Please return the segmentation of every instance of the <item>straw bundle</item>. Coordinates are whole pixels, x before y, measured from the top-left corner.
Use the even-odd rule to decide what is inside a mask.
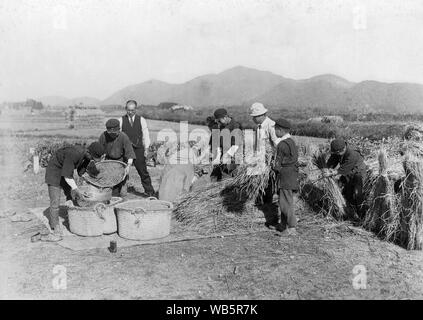
[[[363,225],[369,230],[373,231],[386,240],[394,240],[398,221],[398,211],[396,198],[393,186],[393,182],[388,179],[387,175],[388,165],[386,150],[382,149],[378,153],[379,171],[379,175],[375,178],[368,181],[368,185],[370,185],[370,191],[367,197],[367,203],[368,207]]]
[[[319,151],[313,155],[312,160],[313,165],[319,169],[320,169],[320,174],[316,180],[304,182],[301,187],[301,197],[315,210],[319,213],[325,216],[331,216],[338,220],[343,219],[345,216],[346,202],[341,190],[334,178],[325,176],[327,153]]]
[[[403,185],[403,190],[401,200],[402,209],[400,216],[400,228],[398,240],[399,244],[405,247],[409,250],[422,250],[423,246],[423,162],[414,156],[407,156],[404,162],[404,168],[406,175]]]
[[[174,209],[174,215],[176,219],[191,230],[204,234],[227,231],[232,232],[244,229],[249,229],[252,227],[253,219],[257,217],[257,210],[253,201],[249,201],[246,194],[240,194],[228,185],[227,181],[204,184],[194,191],[184,194],[178,199]]]

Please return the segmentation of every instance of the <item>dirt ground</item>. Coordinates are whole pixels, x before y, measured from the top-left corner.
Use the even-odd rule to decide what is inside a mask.
[[[30,243],[30,236],[38,231],[39,221],[13,222],[8,218],[0,218],[0,299],[39,299],[423,299],[423,255],[421,251],[407,251],[393,244],[381,241],[368,232],[345,223],[336,223],[317,216],[301,205],[297,210],[301,217],[298,236],[291,238],[282,238],[271,230],[248,235],[119,248],[117,253],[111,253],[106,249],[75,251],[63,248],[53,243]],[[22,213],[33,207],[48,206],[47,188],[44,182],[44,169],[37,176],[31,172],[22,173],[22,161],[20,152],[33,144],[36,138],[19,139],[15,137],[2,135],[1,139],[0,168],[1,211],[10,210]],[[62,290],[54,285],[57,278],[57,264],[66,268],[67,287]],[[150,168],[154,184],[157,189],[159,170]],[[135,189],[142,192],[142,187],[137,183]]]

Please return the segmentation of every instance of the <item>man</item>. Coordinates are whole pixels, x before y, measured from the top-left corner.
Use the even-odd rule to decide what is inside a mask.
[[[227,109],[221,108],[214,111],[215,126],[208,126],[212,132],[210,139],[210,145],[212,149],[212,153],[215,165],[210,176],[213,181],[221,181],[224,173],[231,174],[236,169],[236,165],[234,156],[243,142],[242,139],[242,129],[240,124],[228,115]],[[223,129],[228,129],[231,136],[230,145],[224,145],[224,140],[222,134]],[[239,129],[239,142],[236,138],[237,133],[233,131]],[[221,141],[213,141],[218,139]],[[219,131],[214,131],[215,128]]]
[[[50,225],[53,232],[40,240],[49,241],[60,241],[62,238],[62,231],[59,222],[59,209],[61,192],[62,188],[66,196],[66,200],[71,200],[77,198],[85,199],[87,196],[79,190],[73,178],[75,168],[81,176],[85,171],[96,172],[95,163],[101,161],[104,157],[104,147],[98,142],[94,142],[86,148],[81,146],[67,146],[59,149],[51,158],[46,169],[45,180],[48,187],[50,202]]]
[[[136,114],[137,102],[134,100],[129,100],[126,104],[126,110],[127,114],[119,119],[120,123],[121,131],[125,133],[129,138],[132,144],[135,155],[134,164],[141,180],[144,191],[147,196],[154,196],[155,192],[152,185],[150,176],[147,170],[146,163],[146,154],[150,145],[149,133],[146,120],[142,117]]]
[[[331,142],[331,155],[327,162],[327,167],[331,169],[339,168],[336,170],[329,170],[328,174],[336,175],[340,175],[340,181],[343,186],[343,193],[348,203],[352,205],[360,217],[364,214],[362,206],[364,201],[363,190],[364,179],[367,173],[367,167],[362,156],[359,152],[348,147],[345,141],[341,139],[336,139]]]
[[[277,180],[278,184],[279,204],[281,215],[281,220],[285,217],[287,228],[282,233],[282,235],[296,235],[296,229],[297,221],[294,210],[294,193],[298,191],[299,187],[298,174],[299,176],[298,163],[298,150],[296,145],[289,132],[291,125],[288,120],[282,119],[276,120],[275,130],[276,136],[281,139],[277,146],[275,164],[273,168],[278,175]],[[280,231],[282,230],[281,223],[275,228]]]
[[[128,163],[125,170],[125,179],[119,184],[113,188],[113,196],[119,196],[124,197],[127,193],[127,183],[130,166],[133,164],[133,160],[136,156],[129,138],[124,132],[120,132],[120,124],[119,120],[115,119],[109,119],[106,123],[106,131],[102,133],[99,139],[99,143],[104,147],[105,151],[106,159],[111,160],[115,160],[120,161]]]
[[[264,106],[262,103],[257,102],[252,104],[250,108],[250,115],[257,126],[254,151],[263,154],[266,162],[269,166],[272,161],[274,157],[276,152],[276,148],[280,140],[276,135],[275,128],[275,122],[268,117],[267,114],[268,110]],[[274,185],[274,181],[271,179],[269,179],[269,183],[262,197],[262,202],[266,205],[271,205],[273,201]]]

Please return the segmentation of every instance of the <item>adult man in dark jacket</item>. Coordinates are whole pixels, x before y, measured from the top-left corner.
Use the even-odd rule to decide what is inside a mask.
[[[294,194],[299,188],[299,183],[298,178],[299,174],[298,165],[298,152],[297,147],[289,132],[291,125],[288,120],[282,119],[275,120],[275,132],[280,141],[277,146],[275,163],[273,168],[278,174],[277,178],[279,199],[279,205],[281,213],[281,221],[284,216],[288,228],[282,232],[282,235],[295,235],[297,222],[294,210]],[[281,232],[282,227],[280,224],[275,228]]]
[[[50,202],[50,225],[53,232],[41,240],[52,241],[60,241],[62,238],[62,231],[59,222],[59,209],[61,193],[63,188],[67,201],[77,197],[82,198],[86,197],[78,188],[73,178],[75,168],[81,176],[85,171],[92,172],[96,170],[95,163],[102,159],[104,154],[104,147],[98,142],[94,142],[86,148],[82,146],[68,146],[59,149],[51,158],[46,169],[45,180],[48,187]]]
[[[129,138],[125,133],[120,131],[120,124],[119,120],[115,119],[109,119],[106,123],[106,131],[102,133],[99,139],[100,144],[104,147],[107,160],[114,160],[121,161],[127,163],[125,171],[126,176],[124,180],[119,184],[113,188],[113,196],[126,196],[127,190],[127,185],[128,175],[130,167],[133,163],[133,159],[137,158],[133,149],[132,144]]]
[[[357,151],[347,146],[346,142],[341,139],[336,139],[331,142],[331,155],[327,162],[327,167],[333,169],[338,167],[338,169],[334,172],[340,176],[340,181],[343,186],[343,193],[348,203],[352,205],[356,210],[357,214],[361,217],[364,212],[362,207],[364,200],[363,190],[364,180],[368,169],[361,154]]]
[[[239,149],[243,142],[242,139],[242,128],[240,124],[228,115],[227,109],[221,108],[214,111],[215,124],[209,125],[211,131],[210,144],[212,151],[213,162],[215,165],[210,176],[211,176],[212,180],[220,181],[222,178],[224,173],[231,174],[236,169],[237,165],[235,159],[235,154]],[[223,138],[225,134],[230,135],[230,142],[226,139]],[[226,132],[223,130],[227,129]]]
[[[139,175],[146,195],[150,196],[154,196],[155,192],[152,185],[150,176],[147,170],[146,163],[146,156],[150,143],[149,133],[146,120],[142,117],[136,114],[137,102],[134,100],[129,100],[126,104],[126,108],[127,114],[120,119],[121,131],[125,133],[128,136],[132,143],[133,149],[135,153],[135,159],[134,164]]]

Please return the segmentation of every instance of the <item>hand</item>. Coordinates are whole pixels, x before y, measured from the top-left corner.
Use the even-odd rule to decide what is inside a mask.
[[[227,153],[225,153],[222,158],[222,163],[228,164],[231,163],[231,156]]]
[[[125,177],[129,175],[129,173],[131,165],[128,164],[125,168],[125,169],[124,173]]]
[[[84,192],[83,192],[79,189],[78,188],[73,190],[74,195],[74,199],[77,199],[86,200],[91,196]]]

